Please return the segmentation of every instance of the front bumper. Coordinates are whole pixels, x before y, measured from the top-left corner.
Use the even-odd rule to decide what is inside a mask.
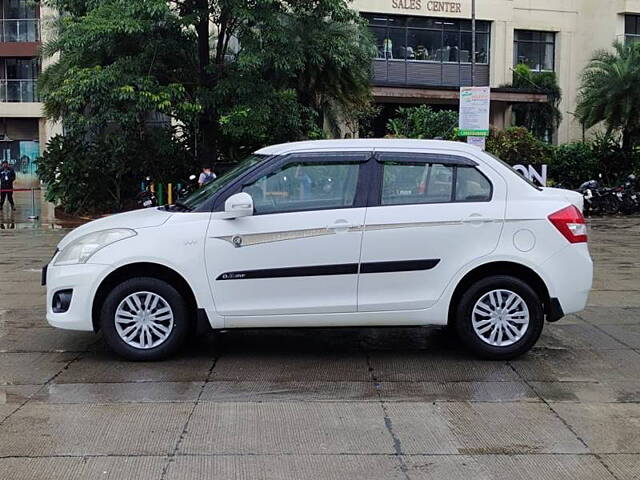
[[[47,287],[46,306],[47,316],[47,322],[52,326],[59,328],[72,330],[93,331],[92,312],[93,300],[99,284],[108,272],[109,265],[87,264],[56,266],[50,263],[43,271],[43,281]],[[64,312],[58,313],[54,312],[53,299],[55,293],[65,290],[72,290],[73,294],[68,309]]]

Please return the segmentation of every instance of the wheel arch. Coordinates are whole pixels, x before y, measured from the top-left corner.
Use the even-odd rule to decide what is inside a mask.
[[[529,267],[519,263],[508,261],[497,261],[480,265],[468,272],[458,283],[453,293],[449,304],[447,321],[448,325],[453,325],[455,318],[455,310],[464,291],[472,284],[483,278],[496,275],[507,275],[520,279],[529,285],[538,295],[542,301],[544,314],[548,316],[552,313],[553,306],[548,287],[540,275]]]
[[[100,311],[105,300],[109,292],[118,284],[127,279],[134,277],[150,277],[165,281],[173,286],[182,296],[186,301],[189,311],[189,318],[193,318],[195,323],[198,312],[198,307],[195,295],[191,287],[184,277],[173,269],[161,264],[150,262],[139,262],[125,265],[118,268],[106,276],[100,284],[93,299],[92,308],[92,323],[94,332],[98,332],[100,328]]]

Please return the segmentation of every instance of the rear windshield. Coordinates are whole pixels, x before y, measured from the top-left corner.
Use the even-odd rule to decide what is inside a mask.
[[[524,181],[525,183],[539,191],[543,189],[537,185],[532,181],[524,176],[518,171],[513,168],[513,167],[494,155],[490,153],[485,151],[485,153],[506,167],[514,173],[515,173],[517,177]]]

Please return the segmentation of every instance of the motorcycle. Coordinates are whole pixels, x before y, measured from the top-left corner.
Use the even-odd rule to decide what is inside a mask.
[[[578,189],[578,192],[582,194],[584,198],[584,211],[585,215],[600,214],[614,215],[620,211],[621,201],[617,193],[614,189],[600,186],[597,180],[591,180],[583,183]]]
[[[616,193],[621,202],[620,211],[625,214],[631,214],[637,211],[640,211],[640,195],[636,190],[636,176],[632,174],[628,176],[624,184],[616,188]]]

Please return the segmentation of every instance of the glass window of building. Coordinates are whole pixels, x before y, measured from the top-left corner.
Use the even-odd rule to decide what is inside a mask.
[[[421,17],[407,17],[373,14],[362,14],[369,21],[371,30],[374,35],[378,49],[378,58],[417,61],[451,63],[471,63],[472,55],[472,43],[471,22],[466,20],[444,19]],[[482,64],[489,64],[489,44],[490,22],[479,20],[476,24],[476,62]]]
[[[520,64],[526,64],[534,71],[538,72],[543,71],[554,71],[555,65],[555,33],[549,32],[522,30],[515,30],[514,35],[514,66]]]
[[[40,41],[39,21],[39,8],[38,3],[31,0],[0,0],[1,6],[2,23],[0,32],[2,36],[1,38],[3,42],[36,42]]]
[[[635,42],[640,41],[640,15],[625,15],[625,40]]]
[[[37,101],[36,81],[40,71],[40,63],[38,58],[4,58],[0,60],[0,102],[32,102]]]

